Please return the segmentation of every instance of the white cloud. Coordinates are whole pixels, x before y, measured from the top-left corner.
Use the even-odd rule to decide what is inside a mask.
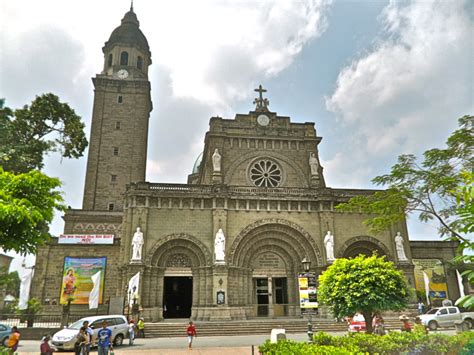
[[[335,90],[326,102],[328,109],[336,113],[342,122],[353,129],[361,138],[358,147],[367,153],[366,159],[353,163],[362,164],[378,156],[389,157],[408,152],[416,153],[434,146],[440,146],[450,132],[456,125],[456,118],[472,111],[472,61],[473,45],[472,38],[473,24],[467,9],[469,3],[461,1],[417,1],[409,3],[392,2],[386,7],[380,17],[385,29],[376,42],[375,48],[343,69],[338,76]],[[438,126],[434,134],[433,126]]]

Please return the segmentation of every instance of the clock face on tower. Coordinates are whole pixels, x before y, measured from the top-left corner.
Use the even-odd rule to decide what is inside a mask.
[[[129,75],[127,70],[123,69],[120,69],[117,73],[117,77],[120,79],[126,79],[128,76]]]
[[[269,124],[270,120],[268,116],[264,114],[262,114],[258,116],[257,119],[258,124],[262,126],[267,126]]]

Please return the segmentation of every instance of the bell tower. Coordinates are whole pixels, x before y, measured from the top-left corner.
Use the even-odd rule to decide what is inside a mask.
[[[123,207],[122,196],[127,183],[145,181],[149,117],[152,107],[150,92],[151,88],[148,79],[148,68],[151,63],[151,54],[147,40],[139,28],[139,22],[132,6],[121,21],[121,25],[114,30],[103,48],[104,64],[102,72],[92,79],[95,88],[90,141],[87,165],[83,204],[83,210],[114,211],[121,211]]]

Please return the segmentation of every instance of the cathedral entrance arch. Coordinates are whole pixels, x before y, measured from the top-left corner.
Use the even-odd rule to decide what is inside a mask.
[[[158,271],[150,277],[150,283],[157,285],[152,306],[159,309],[159,318],[188,318],[193,317],[194,308],[201,303],[203,298],[205,297],[202,286],[207,281],[200,270],[210,263],[211,255],[205,246],[195,237],[185,234],[174,234],[160,239],[153,247],[148,255],[147,263]]]
[[[285,316],[299,314],[299,302],[297,290],[297,274],[301,268],[301,260],[306,257],[313,261],[313,265],[320,266],[322,260],[320,252],[310,235],[294,223],[284,220],[277,219],[259,220],[244,229],[235,239],[230,249],[229,256],[229,264],[241,271],[238,275],[240,279],[238,284],[244,284],[244,294],[240,288],[242,302],[249,305],[247,317],[264,316]]]

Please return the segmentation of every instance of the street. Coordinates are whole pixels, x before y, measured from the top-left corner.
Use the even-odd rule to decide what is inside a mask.
[[[252,345],[254,345],[254,353],[258,355],[258,346],[268,339],[270,335],[249,335],[245,336],[237,336],[225,337],[221,336],[207,337],[197,337],[193,343],[193,354],[217,355],[221,354],[232,355],[245,355],[252,354]],[[158,354],[162,355],[183,354],[188,352],[187,345],[187,338],[185,336],[174,338],[157,338],[135,339],[135,344],[132,346],[124,345],[114,350],[115,355],[132,353],[137,354]],[[39,354],[40,341],[26,340],[20,342],[20,346],[18,350],[18,354]],[[297,341],[307,341],[307,333],[300,333],[298,334],[287,334],[287,339]],[[456,333],[452,328],[448,330],[438,331],[432,333],[442,333],[452,335]],[[328,334],[335,335],[344,335],[348,332],[328,332]],[[70,354],[73,352],[62,352],[62,354]],[[90,353],[98,353],[95,350]],[[129,342],[125,340],[125,345]]]

